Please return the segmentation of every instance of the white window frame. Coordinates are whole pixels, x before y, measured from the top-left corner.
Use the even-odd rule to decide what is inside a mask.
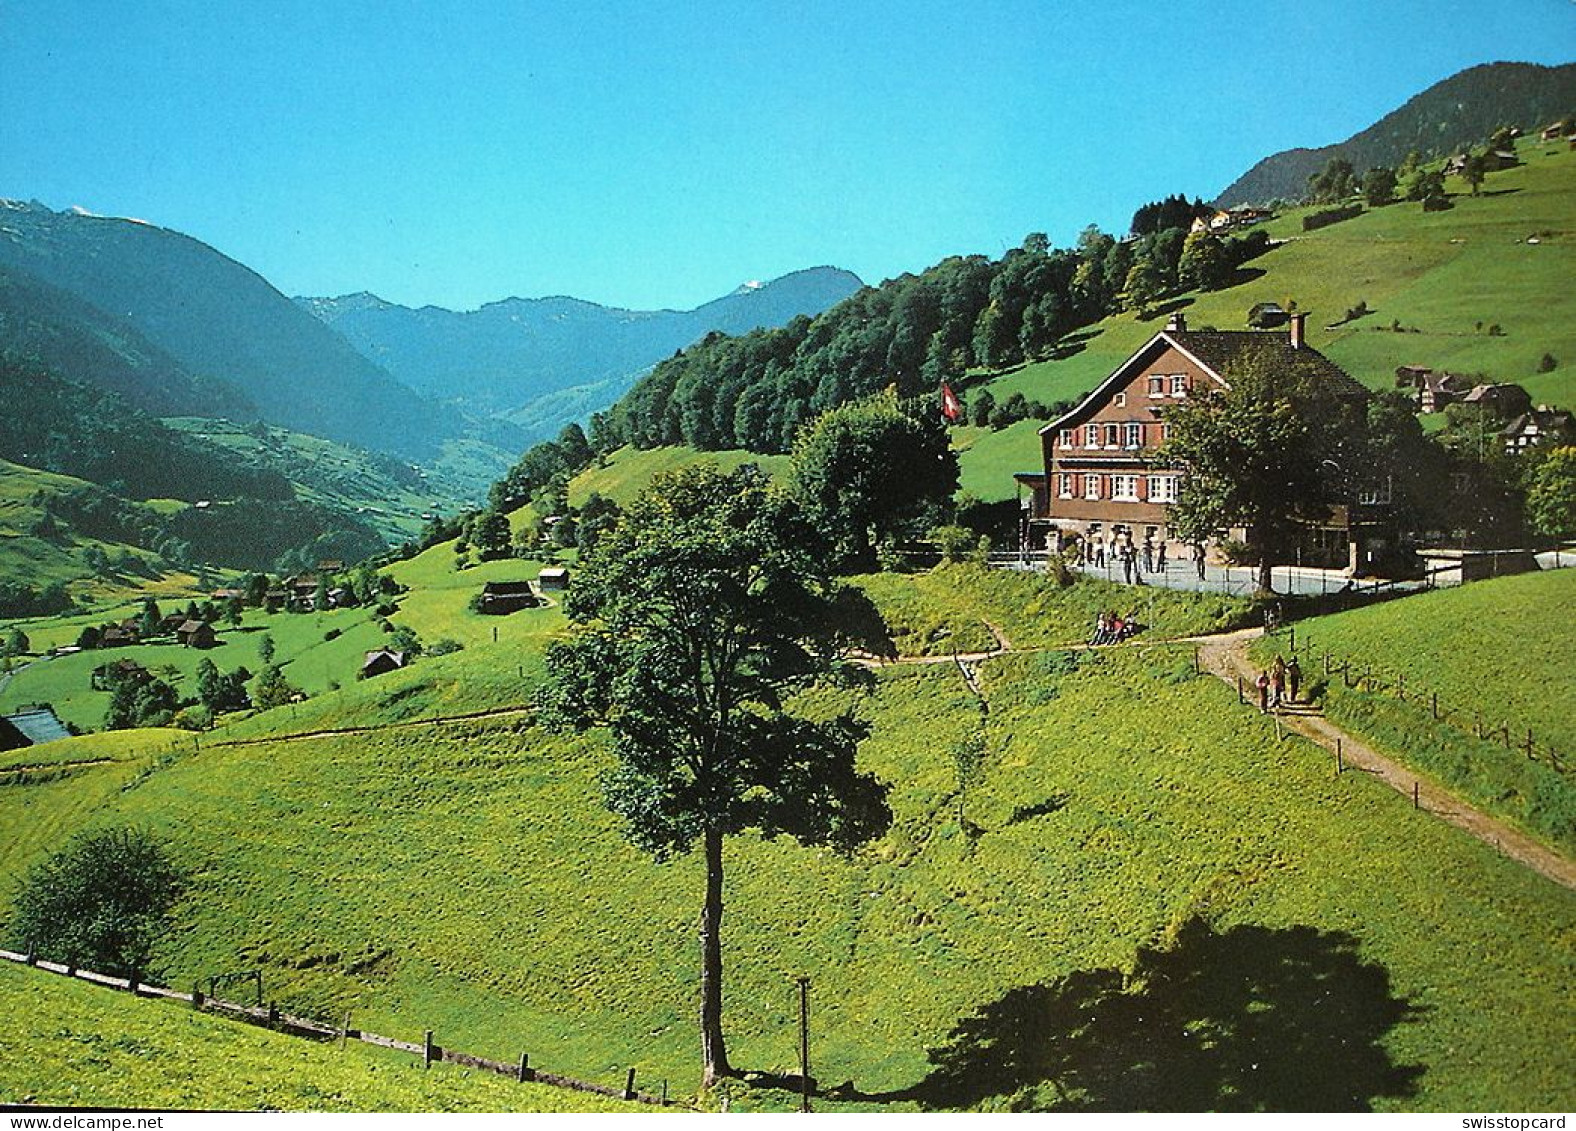
[[[1093,423],[1089,423],[1084,426],[1084,447],[1087,449],[1096,449],[1100,447],[1100,425]]]
[[[1185,397],[1188,391],[1187,386],[1188,379],[1186,374],[1175,374],[1169,376],[1169,395],[1174,398]]]
[[[1124,427],[1124,435],[1125,447],[1129,449],[1139,449],[1143,447],[1143,422],[1127,422]]]
[[[1153,398],[1163,398],[1166,394],[1167,380],[1166,376],[1159,374],[1150,374],[1148,378],[1148,397]]]
[[[1121,445],[1121,435],[1120,426],[1113,422],[1107,422],[1103,424],[1105,442],[1104,447],[1109,450],[1119,449]]]
[[[1059,441],[1061,447],[1066,448],[1072,448],[1076,446],[1075,439],[1076,429],[1072,428],[1064,428],[1060,430]]]
[[[1139,476],[1135,474],[1112,474],[1110,496],[1113,501],[1134,502],[1139,501],[1138,488],[1138,482]]]
[[[1083,499],[1097,501],[1101,498],[1100,487],[1101,475],[1094,473],[1084,473]]]
[[[1116,393],[1114,399],[1114,403],[1116,407],[1125,407],[1127,402],[1127,395],[1125,391]]]
[[[1060,472],[1058,480],[1058,497],[1065,499],[1069,499],[1073,497],[1073,474],[1068,472]]]
[[[1172,474],[1158,474],[1148,476],[1146,495],[1149,502],[1166,504],[1177,502],[1179,489],[1179,476]]]

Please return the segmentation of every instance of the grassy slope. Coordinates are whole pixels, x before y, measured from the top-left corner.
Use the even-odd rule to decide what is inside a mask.
[[[240,461],[271,467],[291,480],[303,500],[359,514],[391,544],[397,545],[418,535],[423,525],[422,512],[452,511],[456,503],[415,481],[415,474],[397,476],[384,464],[387,459],[313,435],[269,428],[267,440],[261,440],[242,424],[198,418],[170,418],[164,422],[175,430],[197,436],[232,454]]]
[[[974,703],[951,668],[891,669],[858,708],[875,726],[861,757],[893,787],[894,830],[854,860],[741,837],[729,846],[728,1025],[737,1064],[787,1071],[796,1057],[792,976],[814,973],[816,1074],[878,1093],[927,1079],[926,1048],[960,1047],[948,1034],[978,1010],[998,1018],[1039,983],[1132,961],[1136,948],[1174,937],[1191,917],[1208,917],[1217,933],[1178,951],[1206,980],[1235,977],[1221,947],[1250,927],[1276,961],[1250,1014],[1224,1019],[1235,1034],[1279,1018],[1295,1033],[1319,1028],[1326,1006],[1293,972],[1341,964],[1338,931],[1354,936],[1362,962],[1383,967],[1388,993],[1416,1011],[1362,1042],[1304,1048],[1291,1037],[1232,1048],[1265,1066],[1265,1091],[1213,1102],[1340,1106],[1324,1083],[1371,1079],[1374,1062],[1423,1066],[1415,1096],[1376,1082],[1357,1098],[1377,1105],[1441,1109],[1569,1107],[1572,1029],[1551,988],[1571,983],[1576,900],[1358,778],[1330,781],[1323,757],[1296,742],[1276,745],[1271,729],[1213,680],[1191,678],[1185,650],[1125,651],[1070,663],[1055,656],[1000,660],[988,667],[988,754],[959,821],[952,750],[978,725]],[[0,872],[14,876],[62,832],[86,822],[137,821],[168,836],[196,878],[164,957],[177,983],[210,970],[262,966],[279,1000],[329,1015],[347,1008],[379,1032],[433,1029],[459,1047],[504,1058],[526,1047],[543,1067],[611,1081],[630,1063],[647,1079],[693,1080],[694,920],[701,880],[693,858],[659,867],[626,844],[598,800],[596,777],[609,758],[600,740],[553,738],[515,720],[182,752],[123,792],[146,757],[81,770],[69,781],[0,787],[0,824],[52,830],[1,845]],[[410,700],[475,693],[425,688],[417,680],[497,691],[506,656],[534,669],[542,630],[515,613],[507,647],[478,639],[463,652],[341,692],[348,718],[396,717]],[[1196,1063],[1161,1055],[1154,1091],[1134,1090],[1134,1074],[1094,1071],[1092,1092],[1121,1107],[1197,1095]],[[983,1062],[971,1076],[984,1091],[936,1085],[919,1098],[942,1106],[1052,1101],[1037,1078],[998,1079]],[[1078,618],[1051,608],[1025,609],[1015,588],[970,599],[992,620]],[[848,694],[826,692],[806,706],[832,711]],[[788,1097],[758,1094],[737,1104],[789,1104]],[[388,703],[378,698],[401,676],[412,681]],[[113,748],[118,736],[93,736],[82,749]],[[1036,1064],[1051,1048],[1033,1041],[1023,1060]],[[1032,1021],[1014,1031],[1045,1033],[1060,1023]],[[1368,996],[1329,1009],[1369,1010]]]
[[[998,627],[1016,648],[1054,647],[1081,644],[1090,637],[1097,617],[1101,611],[1138,612],[1148,639],[1174,638],[1228,629],[1246,621],[1248,602],[1219,595],[1201,595],[1153,588],[1135,592],[1133,588],[1085,578],[1066,590],[1036,574],[954,565],[917,575],[873,574],[852,579],[880,611],[898,655],[933,655],[990,650],[996,646],[985,621]]]
[[[163,560],[151,551],[71,535],[59,541],[39,539],[30,533],[43,511],[32,501],[38,496],[69,494],[89,485],[85,481],[0,460],[0,578],[22,581],[37,588],[54,581],[71,585],[72,596],[91,601],[132,592],[162,595],[185,590],[195,580],[188,574],[171,571],[152,579],[129,577],[110,582],[93,579],[82,557],[85,550],[94,544],[112,555],[125,550],[157,567]],[[185,505],[164,500],[147,506],[178,507]]]
[[[609,1099],[537,1084],[515,1084],[493,1075],[441,1064],[426,1072],[410,1057],[353,1042],[344,1048],[299,1039],[196,1012],[175,1004],[111,994],[108,990],[5,964],[0,966],[0,1012],[10,1020],[0,1033],[0,1102],[66,1106],[293,1111],[632,1111],[638,1109]]]
[[[1536,401],[1570,406],[1576,402],[1576,326],[1571,316],[1569,279],[1576,277],[1576,153],[1523,141],[1524,166],[1490,175],[1477,199],[1454,179],[1446,187],[1456,195],[1453,210],[1424,214],[1416,204],[1395,204],[1311,233],[1300,230],[1305,209],[1292,210],[1267,225],[1273,238],[1290,241],[1249,265],[1256,277],[1224,291],[1190,295],[1186,312],[1190,325],[1242,328],[1248,310],[1259,301],[1295,302],[1311,314],[1308,341],[1372,388],[1391,388],[1396,366],[1421,364],[1523,384]],[[998,402],[1015,391],[1047,403],[1082,396],[1161,327],[1161,320],[1142,321],[1130,312],[1101,321],[1070,358],[1021,367],[987,384]],[[1025,422],[987,439],[973,438],[962,458],[964,488],[985,499],[1011,497],[1013,471],[1040,467],[1035,422]],[[1334,331],[1324,329],[1363,300],[1374,313]],[[1551,374],[1535,372],[1545,351],[1561,363]],[[1387,329],[1395,320],[1418,333],[1394,333]],[[1502,325],[1503,338],[1485,333],[1491,323]]]
[[[1570,853],[1576,850],[1576,725],[1569,707],[1576,702],[1576,671],[1569,662],[1571,642],[1576,638],[1576,571],[1564,570],[1480,582],[1313,620],[1299,626],[1299,644],[1352,662],[1354,671],[1372,671],[1391,691],[1347,689],[1340,678],[1333,678],[1325,700],[1329,717],[1467,798]],[[1513,741],[1521,742],[1530,727],[1538,744],[1555,747],[1568,770],[1564,774],[1494,740],[1478,740],[1470,733],[1476,716],[1493,728],[1510,721]],[[1266,664],[1286,641],[1274,637],[1256,646],[1253,655]],[[1434,693],[1455,722],[1435,722],[1429,696]],[[1323,660],[1304,656],[1309,675],[1318,677]],[[1404,677],[1407,701],[1395,697],[1396,677]]]
[[[626,447],[611,454],[605,465],[592,467],[575,476],[570,487],[570,502],[579,507],[592,492],[597,492],[621,505],[626,505],[647,488],[655,475],[697,462],[714,462],[727,471],[746,463],[758,464],[769,473],[778,474],[786,465],[786,457],[761,455],[743,451],[700,452],[689,447],[673,447],[642,451]]]

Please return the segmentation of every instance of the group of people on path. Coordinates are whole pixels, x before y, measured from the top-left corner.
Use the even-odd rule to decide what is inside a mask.
[[[1079,560],[1097,569],[1106,569],[1107,563],[1122,568],[1124,583],[1141,585],[1145,574],[1165,573],[1171,560],[1171,546],[1164,537],[1157,539],[1147,536],[1136,546],[1130,531],[1113,531],[1105,536],[1094,534],[1078,546]],[[1204,578],[1205,549],[1201,542],[1192,546],[1192,558],[1200,580]]]
[[[1301,681],[1300,667],[1294,654],[1289,662],[1279,655],[1270,669],[1260,671],[1256,681],[1261,712],[1267,713],[1272,710],[1278,710],[1283,704],[1297,702]]]
[[[1142,627],[1137,620],[1137,612],[1129,613],[1125,618],[1114,612],[1101,611],[1097,616],[1095,630],[1089,641],[1089,646],[1095,646],[1118,643],[1127,639],[1136,634]]]

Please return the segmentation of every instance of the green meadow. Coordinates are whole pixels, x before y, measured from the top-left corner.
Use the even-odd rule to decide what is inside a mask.
[[[1576,702],[1576,673],[1570,662],[1571,641],[1576,639],[1576,571],[1566,569],[1484,581],[1324,617],[1297,626],[1306,676],[1318,686],[1324,708],[1333,721],[1474,804],[1509,821],[1567,854],[1576,852],[1576,728],[1570,706]],[[1321,676],[1325,652],[1336,664],[1349,663],[1351,676],[1372,675],[1372,681],[1348,688],[1338,668],[1327,681]],[[1284,635],[1258,642],[1251,654],[1265,665],[1288,643]],[[1530,760],[1520,745],[1531,731],[1538,757]],[[1539,750],[1554,748],[1561,770]],[[1503,742],[1502,726],[1510,727],[1510,748]],[[1491,736],[1477,738],[1478,722]],[[1435,695],[1443,719],[1434,718]]]
[[[825,1110],[1120,1108],[1486,1110],[1570,1107],[1573,1027],[1553,988],[1572,983],[1576,898],[1356,775],[1333,779],[1323,752],[1276,732],[1219,681],[1194,675],[1187,645],[998,657],[982,666],[986,715],[951,665],[884,668],[870,690],[807,691],[798,707],[816,714],[851,708],[871,725],[860,760],[891,786],[893,829],[851,859],[746,835],[728,843],[725,1021],[735,1064],[765,1074],[792,1072],[797,1061],[795,976],[812,977],[812,1058]],[[74,829],[132,822],[162,835],[193,878],[159,957],[167,981],[183,987],[213,971],[262,968],[269,996],[286,1006],[401,1037],[434,1029],[440,1042],[507,1061],[525,1049],[542,1069],[617,1084],[626,1068],[685,1093],[698,1077],[696,916],[702,888],[698,860],[657,864],[627,844],[598,791],[611,754],[601,739],[547,735],[524,714],[287,739],[320,726],[393,724],[465,708],[524,703],[541,675],[541,645],[562,623],[557,609],[537,610],[471,624],[447,606],[504,563],[454,572],[450,546],[401,567],[430,580],[395,618],[445,617],[465,649],[204,735],[97,735],[74,740],[67,776],[0,774],[0,830],[0,874],[12,879]],[[1077,641],[1106,593],[957,568],[906,578],[858,579],[894,639],[989,620],[1024,645]],[[1179,596],[1155,613],[1156,635],[1211,629],[1237,614],[1214,600]],[[767,1078],[726,1084],[733,1110],[792,1108],[796,1098]]]
[[[345,1046],[307,1041],[198,1012],[173,1003],[114,994],[106,989],[0,963],[0,1010],[10,1021],[0,1033],[0,1102],[60,1107],[116,1107],[258,1111],[424,1111],[633,1112],[641,1108],[594,1095],[537,1084],[515,1084],[491,1074],[440,1063],[427,1071],[411,1057],[355,1042]]]
[[[570,485],[569,498],[572,505],[581,506],[594,491],[622,506],[627,505],[647,489],[656,475],[699,461],[714,462],[724,470],[730,470],[747,463],[755,463],[770,474],[780,474],[787,467],[787,457],[762,455],[740,450],[704,452],[681,446],[642,451],[626,446],[576,475]]]

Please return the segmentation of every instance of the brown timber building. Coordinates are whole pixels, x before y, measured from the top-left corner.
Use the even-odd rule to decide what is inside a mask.
[[[1167,438],[1166,414],[1170,408],[1208,390],[1228,388],[1225,374],[1247,350],[1285,351],[1287,358],[1331,381],[1355,397],[1367,395],[1355,380],[1304,342],[1304,314],[1292,315],[1287,331],[1190,331],[1180,313],[1070,411],[1040,430],[1044,472],[1017,474],[1019,486],[1029,491],[1023,502],[1025,547],[1059,549],[1072,534],[1088,542],[1124,535],[1137,545],[1147,539],[1177,541],[1167,524],[1168,505],[1178,499],[1180,473],[1156,460],[1157,451]],[[1358,569],[1360,565],[1350,506],[1332,506],[1329,522],[1312,534],[1308,563]]]

